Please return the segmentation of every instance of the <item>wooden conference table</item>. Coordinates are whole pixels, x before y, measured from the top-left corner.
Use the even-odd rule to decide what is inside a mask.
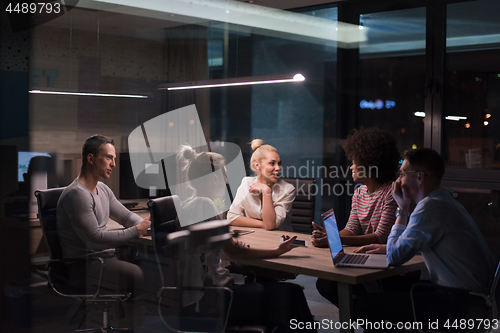
[[[230,259],[236,262],[296,274],[302,274],[330,280],[338,282],[339,312],[339,323],[349,323],[353,317],[353,304],[352,285],[357,284],[374,282],[383,278],[420,270],[426,268],[423,259],[419,254],[403,265],[384,269],[342,268],[334,267],[329,248],[318,248],[311,245],[307,247],[298,247],[287,253],[277,258],[265,259]],[[290,232],[276,231],[268,231],[258,228],[252,228],[236,227],[242,229],[254,230],[254,232],[238,237],[239,240],[255,248],[275,248],[279,243],[281,235],[285,234],[291,236],[296,235],[299,240],[310,240],[310,235]],[[146,245],[152,245],[151,236],[142,236],[135,242]],[[111,221],[108,225],[108,230],[112,230],[121,226]],[[344,246],[345,253],[351,253],[356,247]],[[148,216],[148,211],[136,212],[143,217]],[[340,332],[352,332],[350,328],[344,328]]]

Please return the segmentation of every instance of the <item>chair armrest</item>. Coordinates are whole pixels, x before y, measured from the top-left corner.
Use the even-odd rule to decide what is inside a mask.
[[[78,296],[85,297],[97,298],[104,295],[100,295],[100,291],[102,282],[102,276],[104,265],[104,261],[102,258],[93,256],[89,256],[82,258],[68,258],[52,259],[47,262],[46,266],[49,271],[49,281],[53,289],[58,293],[64,296],[70,296],[59,291],[55,284],[53,280],[54,276],[50,272],[50,268],[54,266],[55,263],[59,263],[64,265],[75,264],[86,265],[87,261],[96,261],[100,263],[99,278],[98,277],[97,288],[95,293],[89,294],[82,294]],[[65,277],[68,279],[68,285],[69,283],[69,277],[65,271],[66,275]],[[110,296],[115,296],[114,294]],[[74,295],[72,296],[76,296],[78,295]]]
[[[416,283],[411,287],[410,294],[414,319],[416,323],[418,321],[417,316],[417,307],[414,298],[414,294],[420,290],[427,289],[440,290],[459,295],[470,296],[479,298],[483,300],[488,308],[490,308],[495,304],[494,300],[492,300],[490,296],[482,293],[479,293],[464,289],[451,287],[442,286],[430,283]]]
[[[227,325],[229,314],[233,299],[233,292],[230,288],[226,287],[214,286],[204,286],[198,287],[194,286],[178,287],[162,286],[159,290],[157,294],[159,299],[158,306],[158,311],[160,318],[166,327],[175,332],[181,332],[181,331],[171,326],[164,317],[163,312],[162,314],[161,300],[164,291],[171,290],[176,290],[181,293],[184,291],[204,291],[213,290],[217,291],[219,290],[227,293],[229,297],[224,309],[224,315],[220,317],[223,321],[223,327],[224,329]],[[177,299],[180,301],[183,298],[181,297]]]
[[[489,295],[468,290],[459,288],[450,287],[442,286],[430,283],[417,283],[412,286],[410,293],[413,294],[417,288],[423,288],[441,290],[446,291],[452,293],[470,296],[477,297],[484,299],[485,301],[489,302],[491,301]],[[488,304],[489,307],[492,304]]]
[[[192,286],[185,286],[181,287],[171,286],[161,286],[157,293],[157,297],[162,297],[164,291],[169,290],[174,290],[184,291],[186,290],[191,291],[195,291],[216,290],[223,290],[228,292],[231,296],[231,301],[232,299],[232,295],[233,291],[229,288],[228,287],[210,286],[204,286],[200,287]]]
[[[437,285],[432,283],[420,282],[421,283],[417,283],[412,286],[410,291],[412,294],[416,291],[414,290],[419,288],[426,289],[430,289],[441,290],[459,294],[468,294],[471,292],[468,290],[459,288],[449,287]]]

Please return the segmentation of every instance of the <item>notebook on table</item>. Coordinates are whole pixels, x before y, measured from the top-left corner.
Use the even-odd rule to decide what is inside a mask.
[[[329,244],[331,255],[335,266],[340,267],[378,268],[385,268],[389,266],[389,263],[387,262],[386,255],[382,254],[367,254],[363,253],[353,254],[346,254],[343,249],[335,216],[333,208],[322,214],[323,221]]]

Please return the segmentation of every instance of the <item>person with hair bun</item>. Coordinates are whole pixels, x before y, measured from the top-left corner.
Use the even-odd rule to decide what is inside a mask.
[[[254,152],[251,157],[250,166],[255,173],[255,177],[244,177],[228,213],[227,218],[230,223],[235,226],[258,227],[268,230],[276,229],[286,231],[293,231],[291,224],[291,206],[296,196],[295,187],[279,178],[281,173],[281,160],[277,149],[272,146],[265,144],[259,139],[254,139],[251,144],[252,149]]]
[[[221,265],[221,259],[222,251],[231,258],[271,258],[280,256],[296,247],[291,243],[296,239],[295,235],[272,249],[253,248],[234,238],[223,249],[201,253],[189,254],[187,249],[178,254],[183,262],[183,286],[200,287],[206,284],[230,288],[233,292],[233,298],[229,312],[228,325],[242,325],[267,324],[278,327],[279,332],[292,332],[290,321],[295,318],[299,322],[307,322],[312,325],[314,321],[302,289],[299,285],[285,282],[269,282],[235,285],[229,271]],[[182,145],[177,154],[177,163],[181,176],[192,192],[181,204],[181,208],[178,212],[180,224],[185,226],[199,222],[222,219],[220,215],[225,208],[215,206],[214,199],[224,194],[226,189],[225,170],[225,161],[222,155],[212,152],[202,152],[198,153],[191,147],[187,145]],[[182,301],[183,308],[181,312],[188,318],[190,314],[205,310],[209,311],[213,309],[214,304],[210,302],[203,302],[204,292],[191,292],[183,296]],[[313,328],[303,332],[317,332]],[[203,306],[213,307],[204,310]]]
[[[217,207],[214,203],[215,198],[224,195],[226,189],[225,166],[224,157],[218,153],[210,152],[202,152],[198,153],[191,147],[187,145],[182,145],[177,154],[177,160],[180,171],[179,175],[181,182],[184,186],[176,189],[182,202],[182,209],[179,213],[179,217],[182,227],[217,216],[221,214],[223,207]]]

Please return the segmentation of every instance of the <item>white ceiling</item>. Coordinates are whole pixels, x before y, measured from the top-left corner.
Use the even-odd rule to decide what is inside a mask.
[[[263,34],[313,43],[328,44],[335,43],[339,47],[358,47],[360,41],[367,41],[363,46],[362,54],[377,54],[381,52],[425,52],[425,10],[419,9],[366,14],[362,18],[364,30],[360,31],[357,26],[288,11],[282,9],[300,8],[339,2],[343,0],[252,0],[219,0],[80,0],[78,6],[78,15],[64,15],[46,24],[51,27],[66,28],[70,25],[74,29],[143,38],[163,40],[165,29],[175,26],[188,24],[224,27],[224,21],[237,27],[239,34],[246,33]],[[490,0],[492,6],[474,11],[474,3],[461,3],[449,6],[450,14],[448,21],[448,46],[459,47],[466,45],[471,49],[500,43],[499,22],[497,16],[498,0]]]
[[[77,7],[81,9],[90,9],[89,13],[82,16],[91,16],[90,20],[82,18],[71,21],[73,28],[85,30],[96,28],[94,22],[98,22],[101,27],[97,31],[126,35],[137,36],[143,38],[161,38],[162,29],[178,25],[192,24],[199,25],[212,25],[228,23],[238,27],[240,32],[265,34],[281,38],[286,38],[306,42],[333,45],[338,42],[344,47],[356,47],[358,42],[366,39],[366,32],[359,30],[357,25],[351,25],[331,20],[279,9],[283,7],[293,8],[332,3],[332,0],[254,0],[262,3],[251,3],[247,1],[219,0],[144,0],[140,1],[132,0],[80,0]],[[61,28],[69,23],[56,20],[49,25],[55,26],[59,23]],[[116,20],[123,21],[127,20],[127,29],[115,29],[123,25]]]
[[[334,3],[344,1],[342,0],[236,0],[236,1],[254,4],[267,7],[278,9],[290,9],[304,7]]]

